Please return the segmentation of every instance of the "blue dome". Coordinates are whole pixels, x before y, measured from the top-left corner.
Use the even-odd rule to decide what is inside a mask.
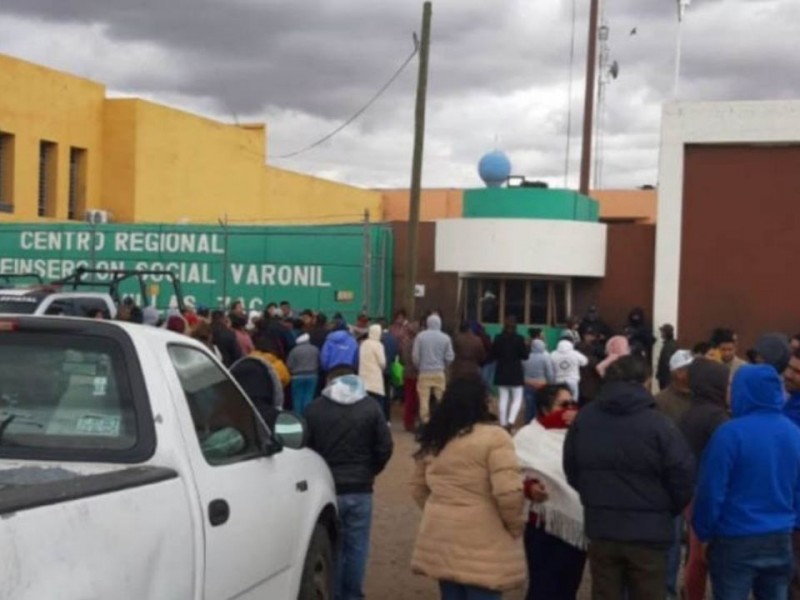
[[[496,150],[488,153],[482,157],[478,165],[478,171],[481,178],[488,187],[501,187],[507,180],[511,173],[511,162],[505,153]]]

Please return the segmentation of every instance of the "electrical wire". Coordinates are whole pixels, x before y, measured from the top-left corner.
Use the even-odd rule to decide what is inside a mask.
[[[384,85],[360,108],[349,118],[336,128],[318,140],[296,151],[281,155],[270,157],[273,159],[286,159],[294,157],[309,151],[325,143],[350,125],[371,107],[388,89],[398,78],[419,52],[419,43],[415,37],[414,49]]]
[[[575,47],[576,17],[576,0],[572,0],[571,31],[568,94],[567,134],[566,145],[564,188],[568,188],[568,183],[570,162],[571,140],[573,100],[573,77],[574,69]]]

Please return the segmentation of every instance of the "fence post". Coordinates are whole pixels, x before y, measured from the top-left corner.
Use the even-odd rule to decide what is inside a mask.
[[[223,269],[223,281],[222,300],[218,308],[225,310],[225,305],[227,301],[227,288],[229,264],[229,242],[228,238],[229,234],[228,229],[228,216],[226,212],[223,219],[218,219],[219,224],[223,229],[223,244],[224,250],[222,267]]]
[[[370,299],[371,293],[371,265],[372,259],[370,233],[370,219],[369,210],[365,208],[363,223],[363,239],[364,243],[363,256],[363,271],[362,294],[362,313],[369,315],[371,306]]]

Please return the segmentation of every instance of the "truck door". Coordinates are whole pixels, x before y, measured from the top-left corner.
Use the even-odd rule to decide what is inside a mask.
[[[281,453],[268,457],[262,452],[264,432],[258,425],[252,406],[226,373],[204,352],[194,347],[172,344],[167,349],[186,401],[186,422],[191,415],[192,431],[185,427],[189,454],[204,512],[205,548],[205,597],[213,600],[225,598],[287,598],[292,571],[290,566],[296,550],[297,510],[295,477],[284,468]]]

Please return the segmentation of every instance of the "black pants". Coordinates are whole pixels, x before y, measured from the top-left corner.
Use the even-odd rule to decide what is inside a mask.
[[[627,589],[627,600],[651,600],[664,597],[667,568],[667,549],[644,544],[598,540],[590,542],[589,555],[592,579],[592,600],[619,600]]]
[[[586,559],[586,553],[537,527],[528,523],[525,533],[525,545],[529,578],[529,586],[525,600],[575,600],[583,576]]]

